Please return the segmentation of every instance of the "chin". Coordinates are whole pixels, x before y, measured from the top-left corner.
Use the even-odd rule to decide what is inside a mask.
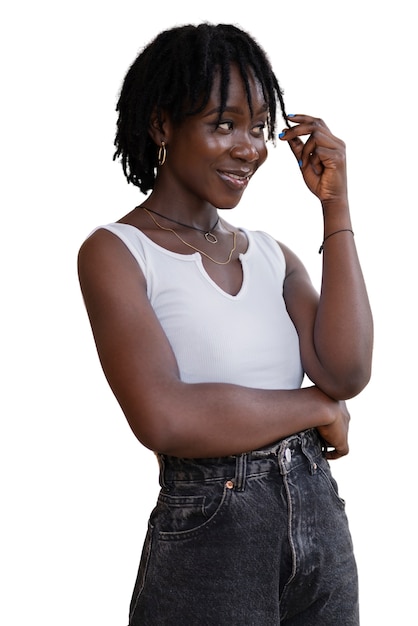
[[[240,197],[236,199],[233,200],[229,199],[225,199],[224,203],[221,203],[217,205],[218,209],[223,210],[231,210],[237,207],[242,198],[241,194]]]

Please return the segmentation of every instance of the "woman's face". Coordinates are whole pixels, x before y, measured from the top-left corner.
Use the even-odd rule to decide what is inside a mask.
[[[219,122],[219,79],[215,79],[208,104],[202,112],[189,117],[178,126],[168,125],[166,163],[160,168],[159,177],[171,186],[174,197],[188,206],[203,207],[208,204],[217,208],[231,208],[237,205],[251,178],[267,157],[264,129],[266,124],[268,112],[261,86],[255,79],[250,79],[251,97],[253,113],[249,110],[247,97],[243,83],[237,67],[231,66],[229,89],[226,107]]]

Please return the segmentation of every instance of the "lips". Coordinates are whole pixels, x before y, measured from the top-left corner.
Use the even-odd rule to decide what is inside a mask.
[[[221,178],[231,189],[240,191],[244,190],[247,186],[250,179],[254,172],[252,171],[232,171],[218,170],[218,173]]]

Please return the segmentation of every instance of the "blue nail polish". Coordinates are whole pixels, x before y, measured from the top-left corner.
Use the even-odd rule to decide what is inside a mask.
[[[303,164],[302,160],[299,160],[298,163],[300,168],[301,168]]]
[[[291,118],[295,116],[295,114],[287,114],[287,117]]]
[[[281,132],[278,136],[279,139],[281,139],[285,136],[285,132]]]

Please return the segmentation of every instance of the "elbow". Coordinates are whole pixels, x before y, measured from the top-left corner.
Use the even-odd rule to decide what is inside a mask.
[[[347,400],[356,396],[359,395],[368,384],[371,378],[372,368],[372,345],[366,350],[361,355],[351,363],[346,364],[345,380],[343,386],[345,397],[341,399]]]
[[[169,412],[155,411],[154,409],[149,416],[145,410],[139,414],[136,412],[129,413],[125,411],[125,416],[133,433],[140,443],[147,448],[156,453],[166,454],[172,456],[185,456],[181,453],[184,448],[185,444],[184,438],[179,420],[174,419],[173,415]]]
[[[342,401],[350,399],[359,395],[371,380],[373,347],[372,342],[364,341],[360,349],[350,351],[347,349],[336,349],[332,355],[332,358],[317,360],[314,370],[315,379],[311,378],[308,370],[306,370],[309,377],[321,390],[335,400]]]
[[[370,381],[371,375],[371,367],[356,367],[350,371],[346,371],[338,376],[334,376],[322,390],[335,400],[342,401],[355,397],[360,394]]]
[[[128,394],[116,396],[127,421],[133,433],[139,442],[145,447],[156,453],[160,453],[175,456],[188,456],[184,453],[194,446],[194,442],[198,437],[199,431],[196,427],[195,412],[195,403],[190,409],[184,385],[175,381],[174,386],[167,381],[162,389],[148,391],[143,389],[140,393]]]
[[[161,424],[149,426],[144,425],[145,420],[143,415],[127,415],[125,412],[125,416],[132,431],[136,438],[143,446],[156,453],[163,453],[168,454],[170,437],[168,436],[167,431]]]

